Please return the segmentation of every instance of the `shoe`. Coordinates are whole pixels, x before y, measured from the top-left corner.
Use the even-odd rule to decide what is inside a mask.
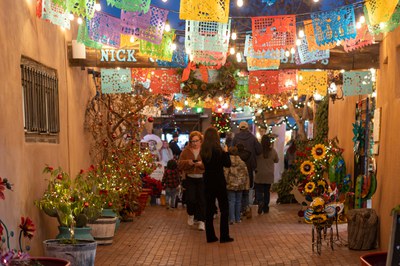
[[[263,209],[264,214],[265,213],[269,213],[269,208],[267,205],[267,207]]]
[[[189,215],[188,218],[187,222],[189,226],[192,226],[194,223],[194,215]]]
[[[198,226],[198,230],[201,231],[205,231],[205,223],[203,221],[199,221]]]
[[[220,243],[225,243],[232,242],[235,240],[233,238],[229,237],[227,238],[222,239],[221,238]]]
[[[233,225],[234,223],[234,221],[230,221],[230,223],[228,224]]]
[[[258,214],[261,215],[263,211],[263,207],[265,205],[263,203],[259,203],[258,208]]]
[[[207,238],[207,243],[211,243],[219,241],[218,240],[218,238],[216,237],[208,239]]]

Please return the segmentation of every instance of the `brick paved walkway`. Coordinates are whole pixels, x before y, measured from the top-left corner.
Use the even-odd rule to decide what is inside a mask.
[[[135,218],[133,222],[121,223],[112,245],[97,247],[96,265],[226,265],[360,265],[359,257],[370,251],[351,251],[345,245],[347,241],[347,224],[339,224],[340,241],[336,241],[333,252],[324,241],[321,256],[311,250],[311,225],[298,222],[297,213],[300,205],[294,204],[276,205],[272,204],[268,214],[257,215],[256,206],[253,206],[253,219],[244,219],[241,223],[230,226],[230,232],[235,241],[231,243],[206,243],[205,232],[190,227],[186,224],[187,216],[185,209],[180,206],[174,210],[167,210],[161,206],[147,206],[142,216]],[[220,223],[218,218],[214,222],[215,226]],[[219,226],[216,226],[217,237],[219,234]]]

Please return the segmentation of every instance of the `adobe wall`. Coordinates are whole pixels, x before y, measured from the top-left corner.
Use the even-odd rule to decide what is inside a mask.
[[[47,185],[42,171],[46,163],[54,167],[61,166],[73,175],[83,168],[87,168],[90,164],[88,153],[87,135],[84,131],[83,124],[86,104],[93,91],[89,90],[87,71],[67,67],[66,42],[71,40],[71,34],[76,37],[76,22],[71,24],[75,25],[75,30],[63,32],[59,27],[36,17],[36,0],[23,0],[21,1],[0,1],[0,38],[1,42],[0,57],[0,82],[2,86],[0,96],[1,116],[0,131],[0,176],[9,179],[14,185],[13,191],[5,191],[6,201],[0,200],[0,216],[12,230],[16,231],[21,216],[29,216],[35,223],[37,230],[35,236],[30,244],[32,249],[31,255],[42,255],[42,240],[54,238],[57,231],[55,218],[50,218],[38,210],[33,201],[41,196]],[[26,143],[24,135],[20,62],[22,55],[30,58],[57,70],[59,83],[60,131],[60,144]],[[17,247],[17,237],[13,238],[12,247]]]
[[[400,121],[399,117],[400,111],[400,55],[400,29],[398,28],[391,33],[384,35],[380,50],[380,69],[377,73],[377,89],[376,108],[381,107],[381,123],[379,155],[376,156],[378,185],[377,190],[372,199],[372,207],[377,211],[380,221],[380,246],[383,250],[387,250],[391,232],[392,218],[390,212],[395,205],[400,204],[400,177],[399,179],[400,167],[399,156],[400,140],[399,136],[400,126]],[[358,99],[363,97],[346,97],[345,101],[337,101],[334,105],[330,103],[329,112],[329,137],[338,137],[341,145],[345,150],[345,156],[348,172],[353,174],[354,165],[353,160],[352,124],[355,119],[355,104]]]

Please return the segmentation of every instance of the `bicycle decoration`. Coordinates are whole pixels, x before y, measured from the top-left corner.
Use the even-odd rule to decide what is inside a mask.
[[[325,239],[329,228],[330,234],[328,245],[333,249],[333,230],[332,226],[335,221],[337,230],[337,222],[345,221],[344,210],[347,192],[350,190],[350,176],[346,174],[346,167],[343,159],[341,155],[343,150],[338,148],[335,141],[331,140],[327,144],[319,143],[313,145],[308,143],[303,143],[298,145],[297,159],[295,163],[298,173],[297,188],[306,200],[302,205],[307,205],[307,210],[299,212],[299,216],[303,216],[306,223],[312,224],[312,249],[317,248],[318,255],[321,253],[322,239]],[[338,231],[337,238],[339,238]]]

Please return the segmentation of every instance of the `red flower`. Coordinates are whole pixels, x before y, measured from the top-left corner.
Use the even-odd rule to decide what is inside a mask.
[[[53,167],[49,166],[47,168],[48,171],[53,171],[55,169]]]
[[[84,172],[84,170],[82,168],[80,171],[80,174],[83,174]]]
[[[63,175],[62,174],[58,174],[57,177],[57,179],[62,180],[63,179]]]
[[[102,194],[107,195],[108,193],[108,191],[106,190],[100,190],[99,193],[100,195],[104,195]]]
[[[30,240],[34,235],[35,230],[35,226],[32,221],[29,217],[23,218],[25,217],[21,217],[21,224],[19,225],[19,229],[20,227],[22,234],[23,232],[24,237],[28,237]]]

